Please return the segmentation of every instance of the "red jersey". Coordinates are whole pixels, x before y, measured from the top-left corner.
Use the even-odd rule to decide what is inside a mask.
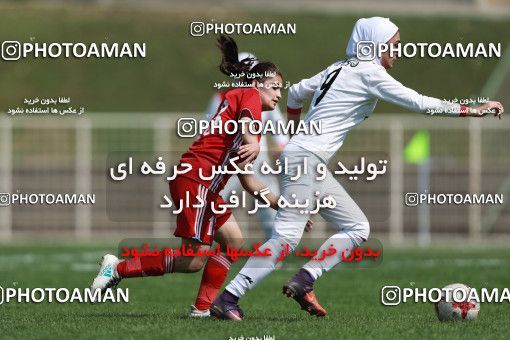
[[[225,167],[229,165],[231,159],[238,156],[237,153],[239,148],[242,144],[242,134],[240,126],[235,134],[228,134],[224,131],[219,132],[217,129],[211,133],[206,132],[202,134],[182,156],[179,163],[187,163],[192,166],[192,170],[183,175],[201,184],[214,193],[219,193],[226,184],[231,175],[229,174],[217,174],[213,175],[212,169],[220,166]],[[227,121],[238,121],[243,117],[249,117],[254,120],[261,121],[261,113],[262,109],[259,92],[256,88],[236,88],[221,93],[221,103],[216,114],[210,119],[216,123],[220,120],[223,127]],[[199,169],[201,169],[202,177],[213,177],[210,179],[202,179],[199,175]]]

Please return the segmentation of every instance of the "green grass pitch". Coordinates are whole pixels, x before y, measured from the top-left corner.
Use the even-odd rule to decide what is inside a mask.
[[[403,287],[442,287],[453,282],[461,282],[477,288],[507,288],[510,269],[510,252],[503,248],[471,248],[385,249],[383,263],[378,268],[362,269],[335,269],[323,277],[316,285],[316,294],[330,315],[323,319],[312,317],[299,309],[297,303],[281,295],[281,286],[296,270],[280,270],[272,274],[240,302],[246,314],[245,320],[240,323],[211,320],[191,320],[187,318],[188,309],[195,296],[202,274],[175,274],[157,277],[124,280],[119,287],[130,288],[130,302],[126,304],[60,304],[56,303],[26,304],[11,303],[0,305],[0,337],[25,339],[46,338],[81,338],[138,339],[151,338],[184,339],[222,339],[273,336],[277,339],[334,339],[429,338],[460,339],[506,338],[510,327],[508,321],[510,304],[482,304],[479,319],[475,322],[452,322],[442,323],[437,320],[432,305],[428,303],[409,303],[393,307],[386,307],[380,304],[380,289],[386,285],[399,285]],[[0,248],[0,287],[87,287],[97,272],[97,263],[103,252],[115,252],[115,246],[16,246],[3,244]],[[233,277],[239,269],[238,264],[231,269],[229,278]]]

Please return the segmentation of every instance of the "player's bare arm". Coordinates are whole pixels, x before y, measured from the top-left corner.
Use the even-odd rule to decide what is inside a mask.
[[[243,145],[239,146],[238,154],[242,161],[239,165],[243,167],[247,164],[253,162],[257,157],[260,151],[260,147],[258,137],[250,132],[249,129],[245,129],[247,132],[242,135]],[[238,121],[242,124],[248,124],[253,120],[248,117],[243,117]]]

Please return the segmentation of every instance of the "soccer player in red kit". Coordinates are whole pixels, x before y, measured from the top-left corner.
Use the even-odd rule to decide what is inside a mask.
[[[237,134],[228,134],[213,129],[202,134],[182,156],[180,162],[190,164],[193,169],[185,174],[179,175],[169,183],[172,199],[175,204],[181,200],[185,201],[186,193],[189,193],[190,207],[184,207],[177,217],[177,225],[174,235],[182,239],[182,245],[195,251],[203,251],[209,249],[214,240],[221,246],[221,253],[213,256],[179,256],[173,253],[162,253],[157,256],[142,256],[121,261],[116,256],[108,254],[103,257],[100,270],[92,285],[93,290],[99,289],[103,291],[118,284],[121,279],[135,277],[164,275],[166,273],[190,273],[199,271],[205,266],[200,289],[195,304],[191,306],[190,316],[209,316],[209,308],[225,279],[232,260],[225,252],[227,245],[239,249],[242,245],[242,233],[230,209],[221,214],[215,214],[211,209],[211,204],[219,205],[224,202],[219,193],[230,178],[230,174],[213,174],[212,169],[221,166],[228,166],[232,158],[239,156],[238,166],[242,168],[256,158],[259,152],[259,136],[251,134],[248,128],[244,132],[239,128]],[[234,40],[222,35],[218,40],[223,57],[219,68],[221,72],[227,75],[236,74],[259,74],[263,77],[255,78],[245,76],[244,81],[249,87],[234,88],[221,93],[221,103],[213,120],[222,122],[233,121],[242,124],[261,120],[261,112],[274,109],[281,97],[282,76],[277,66],[270,62],[260,62],[252,68],[253,59],[238,60],[238,49]],[[239,175],[240,181],[244,189],[257,198],[265,185],[252,175]],[[273,193],[265,194],[272,208],[277,209],[277,198]],[[206,203],[200,208],[191,207],[200,200]]]

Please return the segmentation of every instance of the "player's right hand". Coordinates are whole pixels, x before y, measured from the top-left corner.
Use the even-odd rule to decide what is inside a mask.
[[[238,154],[241,159],[243,164],[247,164],[253,162],[257,157],[260,151],[260,147],[258,143],[249,143],[243,145],[239,147],[238,152]]]
[[[502,117],[503,112],[504,114],[504,108],[502,104],[500,102],[496,101],[488,101],[482,105],[474,108],[475,112],[468,115],[478,117],[483,117],[490,113],[494,112],[494,116],[499,118],[500,120]]]

